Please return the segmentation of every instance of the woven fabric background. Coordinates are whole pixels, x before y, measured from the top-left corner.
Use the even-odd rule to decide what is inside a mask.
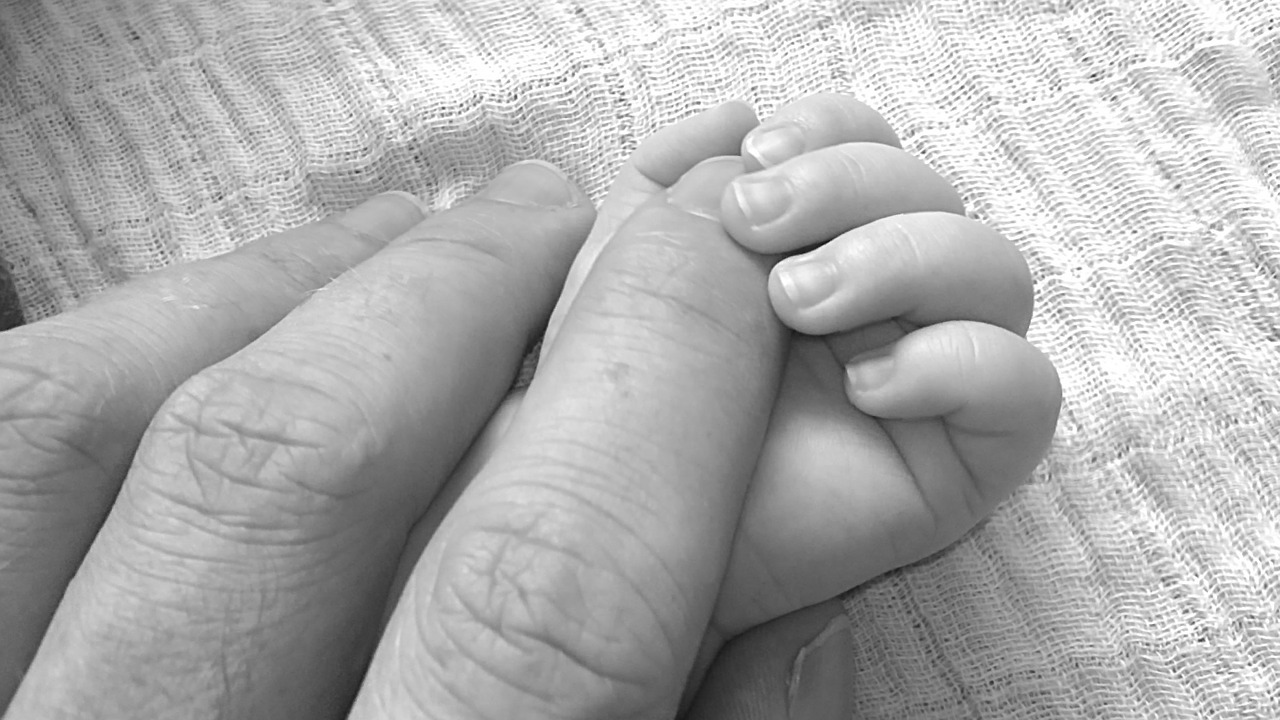
[[[629,0],[189,0],[0,0],[0,254],[9,259],[30,320],[72,307],[108,286],[165,265],[208,256],[346,207],[382,189],[406,189],[446,208],[511,161],[538,156],[565,167],[598,199],[639,138],[724,98],[746,98],[766,113],[783,102],[820,89],[852,92],[886,114],[906,144],[957,184],[973,212],[1011,237],[1030,259],[1040,303],[1031,338],[1058,363],[1067,395],[1056,445],[1034,480],[980,529],[944,554],[865,586],[847,599],[857,633],[859,718],[1280,718],[1280,103],[1280,3],[1275,0]]]

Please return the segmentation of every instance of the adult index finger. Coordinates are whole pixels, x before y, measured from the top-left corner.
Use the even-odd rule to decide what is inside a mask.
[[[603,251],[501,445],[432,538],[388,627],[352,716],[361,720],[384,717],[529,718],[669,717],[674,713],[712,608],[778,385],[785,335],[768,304],[764,283],[769,261],[744,250],[725,234],[715,216],[723,186],[743,169],[737,158],[712,160],[693,169],[664,196],[642,207]]]

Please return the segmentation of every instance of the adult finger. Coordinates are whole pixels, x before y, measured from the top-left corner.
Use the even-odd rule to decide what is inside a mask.
[[[409,534],[395,574],[384,615],[384,625],[388,621],[411,575],[428,543],[457,500],[482,469],[501,442],[524,399],[525,391],[519,390],[509,394],[495,412],[454,469],[425,513],[415,524]]]
[[[855,142],[818,149],[764,170],[737,178],[723,198],[722,215],[727,231],[746,247],[762,253],[791,252],[831,238],[867,223],[901,213],[936,211],[964,214],[963,202],[949,183],[922,161],[903,150],[880,143]]]
[[[802,98],[786,105],[746,135],[742,143],[742,154],[746,168],[750,172],[777,165],[806,152],[829,146],[853,142],[869,142],[901,147],[901,142],[889,124],[878,112],[849,95],[840,93],[817,93]]]
[[[764,295],[765,260],[744,250],[725,235],[714,214],[725,183],[742,169],[737,158],[704,163],[690,172],[663,199],[639,209],[600,257],[499,448],[432,538],[389,625],[352,717],[552,718],[663,717],[673,714],[720,585],[741,504],[773,403],[785,336]]]
[[[388,584],[409,527],[423,512],[442,479],[509,387],[525,348],[543,322],[593,214],[585,198],[557,172],[539,164],[521,164],[503,173],[479,196],[450,211],[432,216],[308,300],[248,348],[185,382],[155,416],[117,503],[72,583],[14,703],[13,718],[94,715],[129,717],[336,717],[344,714],[374,641]]]
[[[850,623],[841,599],[834,599],[798,611],[755,628],[730,641],[717,656],[684,720],[847,720],[853,716],[855,695],[851,682],[855,669],[855,650]]]
[[[113,501],[141,435],[158,407],[181,381],[236,351],[277,322],[307,296],[420,221],[424,214],[413,197],[395,193],[378,196],[343,214],[259,240],[222,256],[160,271],[107,292],[81,308],[0,335],[0,638],[0,709],[8,702],[64,591]]]
[[[662,129],[645,139],[623,166],[603,202],[592,230],[570,269],[564,288],[550,319],[542,344],[540,357],[545,357],[591,268],[607,242],[638,207],[666,189],[697,164],[709,158],[734,154],[747,131],[758,123],[751,106],[741,101],[729,101]]]
[[[779,262],[770,274],[770,293],[774,308],[786,325],[806,334],[823,335],[847,330],[898,317],[919,326],[949,320],[973,320],[1000,326],[1020,335],[1026,332],[1033,310],[1033,285],[1024,257],[1012,243],[983,223],[959,215],[929,212],[893,216],[856,228],[811,251]]]

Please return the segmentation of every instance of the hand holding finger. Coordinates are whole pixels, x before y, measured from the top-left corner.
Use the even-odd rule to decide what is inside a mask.
[[[746,132],[757,125],[755,113],[746,103],[730,100],[660,130],[643,140],[621,169],[602,204],[595,224],[572,265],[560,297],[548,323],[541,350],[541,357],[545,357],[555,339],[567,313],[600,253],[621,226],[637,208],[668,188],[698,163],[710,158],[734,154]]]
[[[723,160],[699,165],[672,188],[667,197],[640,209],[602,253],[498,449],[432,538],[389,625],[352,717],[357,719],[427,713],[455,717],[660,717],[674,710],[717,593],[752,466],[773,400],[784,335],[765,300],[765,263],[727,239],[715,217],[721,190],[741,163]]]

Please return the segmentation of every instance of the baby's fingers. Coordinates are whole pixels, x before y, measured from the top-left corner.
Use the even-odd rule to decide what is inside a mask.
[[[889,124],[878,112],[849,95],[838,93],[819,93],[801,98],[781,108],[770,118],[747,134],[742,143],[742,154],[748,173],[777,165],[803,153],[830,146],[854,142],[873,142],[900,148],[901,142]]]
[[[940,417],[943,421],[945,438],[929,431],[932,424],[893,423],[891,434],[916,478],[967,476],[983,505],[992,505],[1028,477],[1046,453],[1056,426],[1061,401],[1061,388],[1055,368],[1047,358],[1023,338],[1004,329],[978,322],[956,321],[929,326],[910,333],[890,347],[856,356],[848,365],[845,390],[853,404],[867,414],[884,419],[909,421]]]
[[[785,324],[798,331],[814,335],[836,333],[899,317],[917,326],[952,320],[972,320],[997,325],[1020,335],[1026,332],[1033,309],[1033,285],[1026,262],[1017,248],[1002,235],[979,221],[948,213],[924,212],[890,217],[853,230],[808,253],[783,260],[771,272],[769,290],[774,309]]]
[[[761,254],[787,253],[824,241],[852,229],[889,216],[912,212],[937,211],[964,214],[962,199],[949,182],[925,163],[902,149],[874,142],[852,142],[814,150],[767,169],[737,178],[729,187],[720,206],[725,229],[742,245]]]

